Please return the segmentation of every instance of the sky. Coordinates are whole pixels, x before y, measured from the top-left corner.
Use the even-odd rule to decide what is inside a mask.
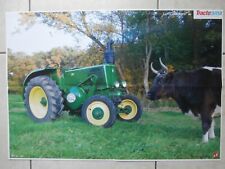
[[[32,55],[32,53],[37,52],[43,51],[44,52],[49,51],[53,48],[58,47],[62,47],[66,46],[81,50],[86,49],[91,42],[88,38],[83,36],[79,34],[77,34],[76,38],[71,36],[69,33],[66,33],[62,30],[58,30],[54,28],[48,26],[44,24],[39,23],[35,23],[33,26],[28,29],[24,26],[20,24],[19,20],[20,16],[18,12],[10,12],[6,14],[6,38],[7,42],[6,43],[8,48],[12,49],[13,52],[23,52]]]

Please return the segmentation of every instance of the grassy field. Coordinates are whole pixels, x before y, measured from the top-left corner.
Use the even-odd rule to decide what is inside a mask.
[[[21,96],[17,95],[9,95],[9,107],[10,129],[10,157],[15,158],[51,158],[96,159],[200,159],[204,158],[209,159],[213,158],[213,153],[220,151],[220,142],[219,138],[220,134],[220,118],[216,118],[217,124],[215,130],[217,138],[213,140],[210,140],[208,144],[201,143],[201,126],[200,121],[194,120],[190,117],[185,116],[181,113],[171,112],[144,112],[142,118],[137,122],[130,123],[117,120],[114,126],[111,128],[106,129],[92,126],[84,122],[80,117],[74,116],[70,116],[66,113],[59,119],[53,122],[38,124],[33,122],[26,114],[26,113]]]

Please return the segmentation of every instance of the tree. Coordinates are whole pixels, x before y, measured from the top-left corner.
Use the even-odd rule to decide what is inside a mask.
[[[8,55],[8,64],[9,82],[9,91],[12,92],[22,92],[23,81],[26,75],[31,71],[37,68],[35,64],[35,61],[30,57],[26,55],[23,55],[22,57],[21,53],[11,53],[13,52],[9,50]]]
[[[108,38],[109,34],[111,34],[117,32],[116,28],[113,26],[112,22],[108,21],[109,22],[101,22],[101,18],[103,18],[105,14],[106,15],[110,15],[110,13],[105,13],[104,15],[100,12],[88,12],[82,11],[78,12],[72,12],[74,13],[66,12],[43,12],[27,13],[23,13],[22,16],[21,23],[28,25],[26,26],[30,26],[33,24],[38,21],[47,25],[72,34],[73,36],[77,33],[83,34],[97,44],[104,50],[105,47],[103,43],[107,36]]]
[[[69,33],[76,38],[77,33],[92,40],[92,42],[86,50],[78,51],[67,49],[53,50],[48,53],[40,53],[35,55],[43,57],[40,59],[36,59],[36,65],[41,65],[46,64],[46,59],[50,62],[56,62],[63,66],[77,67],[82,66],[88,66],[102,63],[103,52],[105,48],[104,45],[111,36],[115,42],[116,60],[116,65],[122,77],[129,82],[129,89],[134,92],[138,92],[144,95],[148,90],[154,75],[149,72],[149,68],[150,62],[154,62],[154,67],[160,70],[160,66],[158,60],[160,56],[166,64],[178,69],[193,69],[208,64],[214,66],[220,66],[221,62],[221,20],[199,20],[197,21],[193,19],[193,13],[189,11],[122,11],[100,12],[59,12],[47,13],[49,12],[27,13],[23,14],[22,20],[28,27],[36,22],[40,22]]]

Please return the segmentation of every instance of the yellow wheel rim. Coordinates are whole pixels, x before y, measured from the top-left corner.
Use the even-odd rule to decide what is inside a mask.
[[[36,86],[32,88],[29,95],[29,105],[32,113],[36,118],[41,119],[45,117],[48,111],[48,102],[47,97],[44,90],[39,86]]]
[[[128,106],[129,107],[132,109],[130,110],[129,114],[121,112],[120,114],[119,112],[119,116],[123,119],[126,120],[130,120],[134,118],[137,114],[138,110],[136,103],[132,100],[128,99],[124,99],[118,106],[119,108],[123,109]]]
[[[88,105],[88,106],[86,110],[86,112],[87,120],[92,124],[96,126],[101,126],[105,124],[106,124],[110,117],[110,111],[108,107],[104,102],[99,101],[95,101]],[[93,114],[93,111],[96,109],[100,109],[104,112],[102,117],[99,119],[95,118]]]

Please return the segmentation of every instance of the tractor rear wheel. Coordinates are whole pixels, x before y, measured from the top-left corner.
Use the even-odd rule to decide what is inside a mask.
[[[99,95],[95,95],[86,100],[83,105],[82,108],[81,114],[83,119],[89,123],[96,126],[101,126],[106,128],[110,127],[115,123],[116,117],[116,109],[112,100],[107,97]]]
[[[129,121],[135,121],[139,120],[142,114],[142,107],[140,102],[138,98],[132,95],[127,95],[123,97],[121,102],[118,106],[119,111],[118,116],[118,117],[120,120]]]
[[[56,84],[50,77],[46,76],[37,76],[39,77],[32,78],[28,83],[25,89],[24,96],[25,107],[26,107],[28,115],[35,121],[38,122],[43,122],[53,120],[60,116],[64,106],[63,107],[63,102],[62,93],[59,88]]]

